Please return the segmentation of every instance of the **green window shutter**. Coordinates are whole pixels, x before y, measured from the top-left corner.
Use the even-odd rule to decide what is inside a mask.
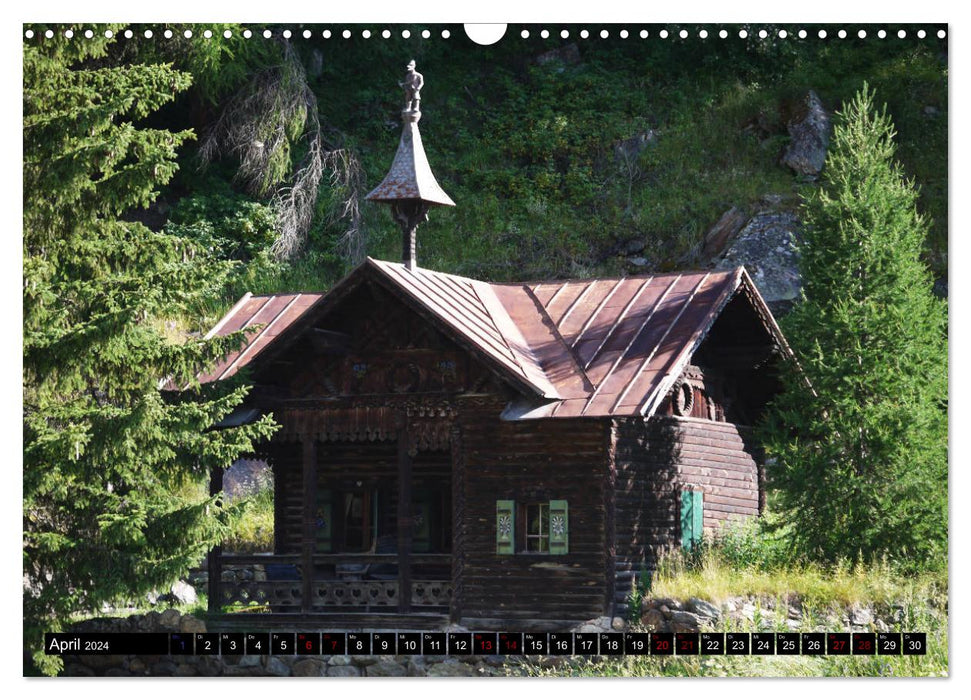
[[[549,548],[550,554],[567,554],[569,550],[568,544],[569,540],[569,529],[568,506],[567,501],[563,500],[551,500],[549,504]]]
[[[701,542],[703,535],[703,491],[699,490],[692,492],[694,501],[692,511],[693,519],[693,531],[697,542]]]
[[[511,500],[496,500],[496,554],[514,554],[515,550],[515,502]]]
[[[701,541],[703,529],[703,491],[681,491],[681,532],[682,546],[688,550]]]

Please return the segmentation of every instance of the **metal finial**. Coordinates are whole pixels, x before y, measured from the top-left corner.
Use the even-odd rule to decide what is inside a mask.
[[[430,206],[455,206],[454,202],[442,189],[432,173],[426,157],[417,123],[421,117],[420,106],[420,91],[424,84],[423,76],[415,70],[415,60],[408,62],[405,80],[398,85],[405,91],[405,107],[402,111],[403,128],[396,155],[389,171],[384,180],[365,198],[372,201],[386,202],[392,205],[392,215],[402,230],[402,262],[411,270],[417,266],[415,255],[417,225],[428,219],[427,214]]]

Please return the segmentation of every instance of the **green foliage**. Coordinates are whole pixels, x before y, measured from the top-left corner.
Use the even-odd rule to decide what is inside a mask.
[[[242,509],[240,520],[235,526],[232,535],[224,541],[224,551],[243,554],[273,551],[274,539],[274,492],[271,485],[248,497],[240,501],[239,505]]]
[[[207,430],[242,401],[248,388],[239,383],[201,388],[194,380],[196,373],[242,341],[240,337],[172,344],[155,329],[166,318],[189,314],[204,298],[219,292],[229,268],[196,250],[191,242],[120,218],[131,210],[147,206],[174,173],[176,151],[192,134],[147,127],[141,122],[190,84],[190,77],[165,65],[108,65],[104,60],[110,41],[97,32],[93,39],[67,41],[61,34],[27,44],[24,49],[23,409],[24,451],[23,507],[24,643],[45,673],[56,671],[57,660],[40,652],[43,631],[58,631],[71,615],[119,598],[135,598],[173,582],[227,534],[238,509],[221,506],[216,499],[185,497],[184,483],[227,463],[271,432],[272,421],[227,431]],[[160,391],[165,381],[186,391]]]
[[[822,188],[807,199],[805,210],[807,227],[801,262],[805,297],[785,320],[784,330],[802,368],[785,373],[786,391],[776,400],[763,434],[772,463],[766,471],[780,492],[780,513],[792,526],[788,535],[800,552],[830,560],[887,554],[919,565],[944,566],[947,548],[947,376],[946,305],[931,294],[931,278],[920,258],[928,224],[916,209],[917,193],[895,162],[894,128],[886,112],[873,110],[873,93],[865,87],[845,108],[835,129]]]
[[[166,227],[166,232],[174,236],[191,240],[199,250],[203,250],[216,259],[248,261],[269,249],[276,237],[275,224],[275,213],[272,207],[248,199],[240,195],[213,194],[186,197],[180,200],[172,210],[170,222]]]

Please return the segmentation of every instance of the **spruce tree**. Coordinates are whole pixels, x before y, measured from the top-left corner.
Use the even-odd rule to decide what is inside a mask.
[[[138,598],[172,583],[228,533],[235,511],[185,485],[200,481],[210,469],[225,467],[273,429],[271,420],[232,430],[210,429],[244,399],[247,388],[242,383],[201,387],[193,379],[200,370],[239,343],[239,339],[170,341],[163,332],[166,319],[185,318],[202,297],[214,293],[228,269],[209,260],[185,241],[126,220],[126,213],[148,205],[175,171],[176,150],[193,134],[145,127],[144,120],[191,82],[189,76],[166,65],[110,65],[105,56],[111,41],[103,36],[64,38],[62,28],[46,39],[42,30],[24,45],[23,410],[24,448],[23,512],[24,616],[25,646],[47,673],[56,670],[56,663],[42,655],[42,632],[59,630],[73,614],[99,610],[106,601]]]
[[[920,256],[929,225],[916,209],[917,193],[895,162],[894,127],[885,110],[875,111],[872,92],[865,85],[838,118],[820,189],[805,201],[805,236],[801,251],[803,297],[782,325],[801,367],[786,372],[786,389],[775,402],[766,426],[767,454],[776,459],[767,472],[779,491],[781,512],[795,545],[801,553],[826,560],[889,556],[909,567],[947,564],[947,304],[933,296],[931,276]]]

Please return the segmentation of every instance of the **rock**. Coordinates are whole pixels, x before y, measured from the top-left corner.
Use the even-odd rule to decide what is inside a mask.
[[[238,665],[239,667],[248,668],[257,667],[261,665],[261,657],[258,655],[245,655],[240,657]]]
[[[704,236],[702,247],[702,256],[706,260],[718,255],[723,251],[728,243],[742,228],[748,219],[744,211],[734,206],[727,210]]]
[[[329,663],[333,666],[343,666],[352,664],[352,657],[345,655],[336,655],[331,657]]]
[[[649,609],[641,618],[641,622],[648,630],[657,631],[662,627],[665,621],[665,617],[661,611],[656,609]]]
[[[939,299],[948,299],[948,276],[946,275],[934,281],[933,292]]]
[[[266,670],[269,676],[286,677],[291,675],[291,670],[281,658],[277,656],[269,656],[266,665]]]
[[[657,133],[653,130],[649,130],[631,137],[615,143],[614,146],[614,154],[615,162],[620,165],[627,165],[636,161],[641,152],[650,146],[655,145],[657,141]]]
[[[170,661],[162,661],[152,666],[151,673],[152,676],[176,676],[178,672],[176,664]]]
[[[207,631],[205,622],[191,615],[183,615],[179,623],[180,632],[193,634],[200,633],[204,633]]]
[[[370,666],[378,663],[383,660],[391,660],[390,657],[385,656],[380,658],[373,656],[355,656],[351,658],[355,665],[362,667]]]
[[[641,239],[632,239],[623,244],[622,249],[623,254],[628,255],[635,255],[641,252],[645,249],[645,242]]]
[[[742,607],[740,611],[742,617],[750,621],[753,621],[755,616],[756,608],[754,604],[750,602],[746,602]]]
[[[158,620],[159,626],[168,631],[178,631],[181,615],[180,611],[170,608],[161,613]]]
[[[138,631],[149,632],[157,630],[159,621],[160,614],[156,611],[150,611],[143,616],[136,624]]]
[[[475,675],[474,669],[469,665],[456,661],[453,662],[447,661],[429,667],[427,673],[427,677],[467,677]]]
[[[575,43],[565,45],[538,55],[535,60],[538,65],[546,65],[552,63],[559,63],[565,65],[578,65],[581,61],[580,53],[578,47]]]
[[[622,631],[626,629],[626,623],[624,619],[620,617],[614,617],[611,622],[611,628],[616,631]]]
[[[90,668],[82,664],[68,664],[65,669],[64,675],[71,677],[91,677],[95,676],[95,672]]]
[[[298,660],[292,667],[292,675],[302,677],[317,677],[326,675],[327,668],[327,664],[320,659],[311,657]]]
[[[804,100],[802,109],[786,124],[790,137],[790,142],[783,155],[782,162],[798,174],[814,178],[822,171],[825,162],[831,131],[830,119],[815,91],[810,91]]]
[[[874,626],[876,631],[885,633],[889,631],[889,626],[883,620],[878,618],[874,622]]]
[[[636,267],[644,267],[648,265],[649,261],[645,258],[639,256],[639,257],[628,258],[628,263]]]
[[[939,111],[938,108],[932,105],[928,105],[923,108],[924,115],[930,118],[933,118],[939,115]]]
[[[670,619],[672,611],[666,604],[662,604],[658,609],[663,615],[666,619]]]
[[[773,311],[781,307],[791,306],[801,292],[801,278],[798,265],[799,259],[796,248],[801,239],[800,222],[795,214],[789,212],[761,213],[754,215],[738,234],[726,253],[715,265],[718,270],[732,269],[743,264],[755,283],[760,293]]]
[[[698,598],[692,598],[688,599],[686,608],[690,611],[702,617],[709,618],[716,621],[720,619],[721,615],[721,610],[711,602]]]
[[[403,666],[392,661],[381,661],[368,667],[367,672],[367,677],[400,677],[408,675],[407,669]]]
[[[198,599],[196,591],[190,584],[184,581],[177,581],[171,588],[170,593],[165,598],[182,605],[190,605],[196,603]]]
[[[128,677],[132,675],[130,672],[122,668],[111,668],[107,669],[103,675],[106,677]],[[173,674],[158,674],[161,675],[175,675]]]
[[[131,661],[129,665],[129,669],[133,675],[139,675],[146,672],[147,668],[146,664],[139,658],[135,656]]]
[[[332,666],[326,670],[326,675],[329,677],[361,677],[361,672],[357,667],[349,665],[344,666]]]
[[[124,661],[124,657],[120,655],[86,655],[83,662],[89,668],[95,670],[104,670],[113,667],[120,667]]]
[[[176,667],[176,675],[180,677],[190,677],[198,675],[198,673],[195,665],[188,663],[179,663]]]
[[[406,665],[409,677],[425,677],[427,674],[428,668],[427,666],[420,657],[414,657],[408,660]]]
[[[577,631],[580,633],[599,633],[605,631],[604,629],[596,625],[592,624],[583,624]]]
[[[666,607],[670,610],[681,610],[683,607],[680,601],[672,598],[659,598],[652,601],[653,605],[656,607]]]
[[[697,631],[707,622],[702,617],[692,612],[682,610],[672,611],[671,618],[672,625],[686,626],[692,629],[680,631]]]
[[[199,657],[197,664],[197,670],[200,675],[210,677],[222,675],[224,667],[218,657],[206,656]]]
[[[867,608],[862,608],[854,606],[850,611],[849,616],[849,621],[851,625],[865,626],[871,624],[874,618],[871,610]]]

